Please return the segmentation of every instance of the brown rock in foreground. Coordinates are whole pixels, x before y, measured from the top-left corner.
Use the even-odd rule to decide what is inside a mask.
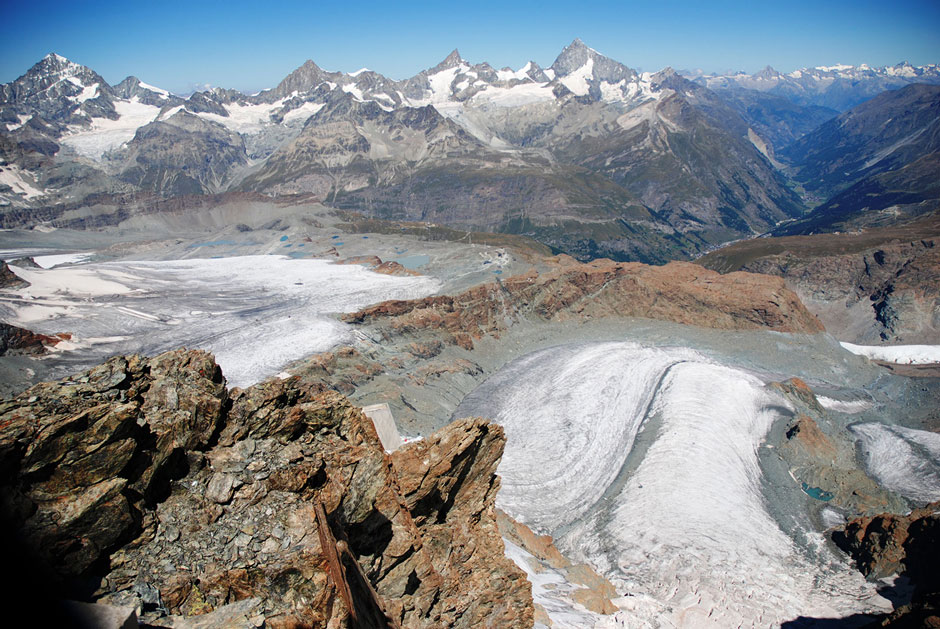
[[[26,546],[29,559],[42,569],[38,577],[79,599],[142,607],[144,623],[201,627],[236,617],[273,627],[345,627],[532,626],[531,591],[522,573],[504,555],[492,510],[498,480],[494,473],[505,443],[500,428],[480,420],[463,420],[396,457],[396,466],[382,449],[370,420],[338,393],[292,379],[274,380],[230,393],[210,354],[180,350],[153,358],[117,357],[86,373],[61,382],[41,384],[0,405],[0,489],[7,521]]]
[[[579,263],[566,256],[558,256],[554,270],[539,274],[534,272],[475,287],[456,296],[436,296],[410,301],[388,301],[345,316],[346,322],[361,323],[386,318],[393,328],[405,331],[416,329],[439,329],[450,334],[451,342],[463,345],[485,334],[497,334],[520,319],[561,320],[610,316],[640,317],[720,329],[766,329],[783,332],[815,333],[824,331],[822,325],[801,303],[780,278],[748,273],[720,274],[691,263],[675,262],[659,267],[635,263],[618,263],[607,260]]]
[[[441,627],[531,627],[534,621],[530,584],[522,571],[503,555],[504,549],[496,519],[495,500],[500,483],[495,471],[502,455],[505,439],[502,427],[480,419],[457,421],[427,439],[407,444],[393,454],[392,458],[406,505],[423,536],[431,562],[448,584],[461,584],[460,590],[443,588]],[[507,593],[494,598],[493,591]]]
[[[856,518],[848,522],[842,531],[837,531],[833,536],[834,541],[854,559],[859,570],[866,576],[878,578],[897,573],[906,575],[914,586],[914,592],[910,604],[901,606],[884,619],[870,626],[899,627],[940,627],[940,516],[940,502],[934,502],[904,515],[886,513],[873,516]]]

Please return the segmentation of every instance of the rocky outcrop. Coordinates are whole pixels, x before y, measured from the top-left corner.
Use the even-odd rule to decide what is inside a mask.
[[[903,227],[867,230],[858,234],[826,234],[756,239],[731,245],[702,258],[700,262],[709,268],[723,272],[743,270],[782,277],[811,311],[819,316],[829,331],[842,340],[865,344],[882,342],[919,344],[940,342],[940,220],[935,216]]]
[[[5,261],[0,260],[0,288],[11,288],[13,289],[27,287],[31,284],[15,274],[9,267]]]
[[[371,627],[504,626],[532,625],[531,595],[523,574],[505,559],[492,512],[498,480],[494,473],[505,442],[500,429],[481,420],[464,420],[420,444],[396,454],[394,465],[383,450],[370,420],[338,393],[296,378],[269,381],[245,390],[227,391],[222,374],[209,353],[179,350],[153,358],[117,357],[88,372],[60,382],[41,384],[0,405],[0,461],[4,514],[44,583],[61,585],[60,593],[89,601],[141,608],[144,623],[171,626]]]
[[[360,256],[355,256],[338,261],[339,264],[356,264],[364,266],[375,272],[387,275],[404,276],[413,276],[420,275],[418,272],[408,269],[399,263],[394,261],[383,261],[378,256],[372,255],[364,255]],[[332,248],[334,252],[336,248]]]
[[[501,427],[481,419],[453,423],[428,439],[407,444],[392,455],[404,502],[422,533],[431,562],[449,585],[442,590],[443,613],[440,626],[457,627],[489,627],[532,626],[531,586],[523,574],[503,553],[503,546],[496,519],[495,498],[500,484],[495,472],[502,454],[505,437]],[[502,593],[494,598],[493,591]]]
[[[816,333],[824,330],[820,322],[804,308],[795,294],[778,278],[747,273],[719,274],[694,264],[675,262],[659,267],[635,263],[617,263],[606,259],[582,264],[567,256],[558,256],[553,270],[539,274],[534,272],[475,287],[456,296],[435,296],[417,300],[385,302],[345,316],[347,322],[360,323],[384,320],[393,330],[406,331],[421,329],[440,330],[451,343],[472,347],[472,340],[487,334],[497,335],[515,323],[525,319],[558,321],[609,316],[640,317],[721,329],[767,329],[784,332]]]
[[[54,345],[64,339],[60,337],[37,334],[24,328],[0,322],[0,356],[19,354],[41,355],[47,351],[47,346]]]
[[[833,535],[834,541],[854,559],[859,570],[866,576],[880,578],[896,573],[906,575],[915,587],[910,604],[901,606],[885,619],[873,626],[916,627],[940,627],[940,573],[936,570],[940,562],[940,503],[935,502],[904,515],[885,513],[874,516],[856,518],[848,522],[844,528]]]
[[[785,396],[794,409],[794,416],[782,430],[776,450],[793,478],[798,481],[803,492],[818,504],[825,503],[854,514],[861,513],[871,514],[886,510],[904,508],[903,500],[881,487],[858,465],[855,438],[845,428],[845,424],[820,405],[812,389],[800,379],[793,378],[781,383],[773,383],[769,386]]]

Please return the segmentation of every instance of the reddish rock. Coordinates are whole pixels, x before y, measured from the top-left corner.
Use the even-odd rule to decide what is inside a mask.
[[[940,627],[940,516],[940,502],[934,502],[904,515],[886,513],[873,516],[856,518],[848,522],[843,529],[833,535],[834,541],[854,559],[859,570],[868,577],[878,578],[897,573],[908,576],[914,588],[911,602],[898,608],[885,618],[870,625],[886,627]]]
[[[444,579],[442,590],[442,627],[531,627],[534,621],[530,584],[522,571],[504,555],[504,548],[496,520],[495,497],[500,485],[496,469],[503,452],[505,437],[501,427],[481,419],[457,421],[427,439],[407,444],[392,455],[403,498],[417,525],[424,535],[425,547],[434,566]]]
[[[54,346],[62,340],[68,340],[61,335],[51,336],[34,333],[26,329],[0,322],[0,356],[24,354],[31,355],[40,355],[46,353],[48,346]]]
[[[145,624],[200,627],[244,620],[275,627],[420,627],[531,626],[533,611],[527,581],[505,557],[493,516],[497,465],[505,442],[500,428],[480,420],[459,421],[417,447],[399,454],[395,468],[380,443],[371,420],[338,393],[301,379],[273,380],[230,394],[210,354],[177,350],[154,358],[119,357],[66,381],[41,384],[0,405],[0,487],[4,513],[31,553],[30,561],[44,567],[43,583],[101,584],[90,600],[140,608]]]
[[[767,329],[784,332],[816,333],[823,331],[822,324],[808,312],[780,278],[746,273],[719,274],[690,263],[674,262],[661,267],[597,260],[583,265],[566,256],[559,256],[554,270],[539,274],[534,271],[472,288],[456,296],[435,296],[411,301],[388,301],[345,316],[346,322],[361,323],[384,319],[394,328],[404,333],[422,328],[450,332],[450,341],[456,345],[458,334],[478,338],[486,334],[497,335],[516,321],[528,318],[544,320],[584,319],[609,316],[641,317],[721,329]]]

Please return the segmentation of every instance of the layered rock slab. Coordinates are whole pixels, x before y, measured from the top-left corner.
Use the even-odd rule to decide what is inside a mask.
[[[484,334],[498,334],[522,319],[555,320],[585,319],[605,316],[640,317],[719,329],[767,329],[781,332],[816,333],[824,330],[818,319],[807,311],[798,298],[780,278],[742,272],[723,275],[692,263],[674,262],[659,267],[635,263],[620,263],[605,259],[580,264],[566,255],[553,259],[553,268],[543,273],[531,272],[475,287],[456,296],[442,295],[407,301],[389,301],[343,316],[347,322],[360,323],[385,320],[396,330],[436,329],[446,333],[450,341],[470,349]]]

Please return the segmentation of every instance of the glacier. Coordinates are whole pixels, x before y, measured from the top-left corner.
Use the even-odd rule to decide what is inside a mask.
[[[338,265],[322,259],[296,259],[272,254],[171,261],[133,261],[90,263],[42,269],[11,267],[32,285],[0,296],[0,312],[9,320],[43,333],[71,332],[73,338],[58,349],[82,349],[81,357],[59,356],[63,360],[94,364],[111,355],[122,353],[154,354],[182,346],[212,351],[230,386],[244,387],[276,374],[291,362],[352,339],[352,328],[331,316],[389,299],[411,299],[429,295],[441,287],[440,281],[426,276],[397,277],[375,273],[357,265]]]
[[[511,362],[463,400],[453,416],[483,415],[494,418],[507,431],[506,451],[498,471],[503,480],[497,506],[532,527],[556,536],[556,543],[573,561],[588,562],[605,575],[625,596],[617,602],[622,611],[599,622],[597,626],[700,627],[774,625],[803,616],[839,618],[860,612],[891,610],[890,604],[840,557],[826,550],[818,531],[784,531],[772,514],[763,491],[759,450],[773,424],[793,416],[788,402],[753,374],[720,363],[697,351],[680,347],[647,347],[631,342],[604,342],[551,347]]]
[[[901,426],[892,426],[875,423],[854,424],[850,429],[858,438],[858,446],[867,469],[883,486],[913,500],[927,502],[940,500],[940,434]]]

